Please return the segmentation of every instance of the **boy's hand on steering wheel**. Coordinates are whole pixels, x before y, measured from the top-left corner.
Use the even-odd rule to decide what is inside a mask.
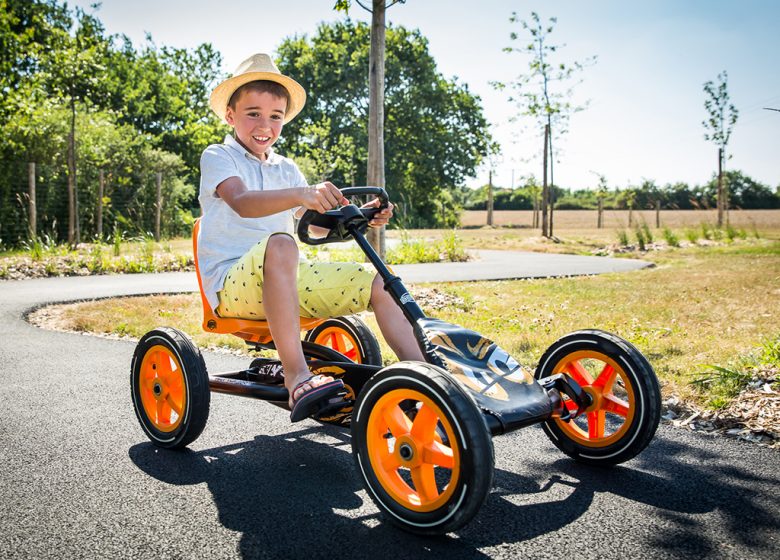
[[[388,206],[375,214],[371,221],[369,223],[369,227],[380,227],[386,225],[393,215],[393,211],[394,205],[388,201]],[[379,207],[381,203],[380,198],[375,198],[375,199],[363,205],[361,208],[372,208]]]
[[[335,208],[348,204],[350,202],[341,194],[340,190],[332,183],[327,181],[316,185],[308,187],[304,190],[302,197],[301,206],[322,213]]]

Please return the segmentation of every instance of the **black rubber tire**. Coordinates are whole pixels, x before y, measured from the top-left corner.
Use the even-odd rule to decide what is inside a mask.
[[[170,449],[180,449],[193,442],[202,432],[209,416],[210,396],[208,373],[200,351],[186,334],[173,328],[161,327],[148,332],[138,342],[132,360],[130,381],[132,399],[136,415],[142,428],[155,446]],[[175,428],[171,430],[161,430],[149,416],[143,404],[141,376],[145,357],[154,347],[162,347],[163,351],[168,353],[170,358],[179,363],[183,380],[185,400]],[[154,364],[151,369],[157,369]]]
[[[352,417],[352,448],[357,466],[369,494],[376,505],[390,522],[409,532],[422,535],[437,535],[456,530],[470,521],[485,501],[490,490],[494,471],[493,443],[481,413],[472,399],[445,371],[433,365],[416,362],[402,362],[383,369],[368,381],[358,397]],[[445,423],[450,427],[451,437],[439,441],[451,450],[454,457],[452,467],[444,468],[443,488],[425,505],[430,511],[414,510],[387,491],[380,479],[386,480],[396,474],[403,479],[402,466],[386,469],[386,473],[378,473],[371,458],[370,438],[386,452],[393,440],[391,455],[404,452],[390,429],[379,436],[373,432],[383,417],[383,401],[393,403],[396,395],[408,395],[409,391],[428,399],[437,407],[442,414],[434,414],[435,424],[429,421],[429,438],[434,426],[437,437]],[[409,419],[409,399],[396,401],[398,408]],[[410,466],[408,476],[414,480]],[[413,494],[419,490],[408,486]]]
[[[382,366],[382,359],[380,347],[376,337],[366,324],[358,316],[343,316],[327,319],[316,327],[305,334],[304,340],[312,343],[323,333],[327,330],[334,329],[342,331],[355,341],[357,357],[354,362],[367,365]]]
[[[562,451],[579,462],[607,466],[622,463],[636,456],[650,443],[657,429],[661,412],[661,396],[659,383],[651,365],[638,349],[627,341],[613,334],[598,330],[583,330],[566,335],[554,343],[543,355],[535,372],[535,378],[540,379],[558,373],[565,373],[558,366],[575,359],[575,353],[586,352],[612,360],[624,372],[620,377],[624,390],[633,394],[634,411],[630,421],[627,414],[618,429],[612,434],[603,438],[603,442],[593,441],[586,445],[573,434],[562,429],[563,423],[558,419],[552,419],[543,423],[543,429],[554,444]]]

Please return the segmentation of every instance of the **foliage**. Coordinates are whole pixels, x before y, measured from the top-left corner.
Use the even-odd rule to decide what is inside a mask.
[[[435,62],[429,53],[427,40],[417,31],[389,25],[386,32],[385,145],[387,190],[398,207],[396,214],[405,218],[404,227],[455,225],[457,221],[457,197],[452,195],[466,178],[473,175],[491,140],[478,98],[455,80],[447,80],[437,71]],[[285,127],[279,146],[289,156],[307,159],[317,177],[324,177],[338,184],[366,184],[367,152],[369,25],[348,20],[320,25],[314,37],[298,36],[284,40],[279,47],[277,64],[282,72],[296,78],[308,91],[307,104],[299,116]]]
[[[724,71],[717,76],[718,84],[708,81],[703,85],[703,89],[706,94],[704,105],[709,117],[701,123],[705,129],[705,140],[711,141],[725,151],[734,125],[738,118],[738,111],[730,101],[727,84],[728,72]]]
[[[221,57],[208,43],[191,50],[155,46],[149,36],[144,47],[136,49],[126,37],[107,34],[97,16],[78,8],[72,11],[56,0],[0,0],[0,92],[0,238],[10,245],[18,245],[27,237],[27,162],[36,162],[38,230],[58,239],[64,238],[69,214],[64,185],[69,173],[66,163],[71,126],[75,133],[75,157],[80,224],[85,239],[96,235],[97,180],[99,169],[104,172],[106,190],[103,197],[105,230],[110,232],[116,222],[124,229],[137,233],[151,230],[156,202],[154,179],[156,172],[163,171],[163,234],[180,234],[191,220],[200,155],[205,146],[220,139],[221,133],[216,117],[208,111],[207,98],[214,81],[220,78]]]
[[[690,185],[680,182],[660,186],[653,180],[645,179],[638,185],[629,185],[608,189],[606,183],[599,182],[592,188],[574,190],[553,186],[558,209],[597,209],[599,196],[603,199],[604,209],[626,209],[633,198],[634,209],[652,209],[659,201],[662,209],[681,209],[685,210],[714,208],[716,204],[717,186],[717,175],[713,176],[705,185]],[[746,209],[780,209],[780,191],[773,192],[770,187],[755,180],[738,170],[730,170],[723,174],[729,184],[731,207]],[[532,202],[538,187],[532,176],[527,181],[514,189],[494,185],[494,208],[502,210],[526,210],[532,208]],[[466,189],[461,193],[464,207],[469,210],[485,210],[488,185],[474,189]]]

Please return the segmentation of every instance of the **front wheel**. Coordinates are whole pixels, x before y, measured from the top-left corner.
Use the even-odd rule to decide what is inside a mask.
[[[580,462],[599,465],[613,465],[627,461],[643,450],[653,438],[660,419],[661,404],[660,387],[653,368],[637,348],[618,336],[599,330],[576,331],[558,340],[543,354],[535,373],[535,378],[539,379],[560,373],[570,376],[592,397],[592,403],[583,414],[566,422],[557,417],[543,423],[543,429],[555,445],[565,453]],[[577,407],[568,397],[563,396],[564,403],[572,412]]]
[[[183,448],[197,438],[203,430],[209,415],[210,395],[208,375],[202,355],[187,335],[175,329],[163,327],[150,331],[141,338],[136,347],[131,366],[131,394],[136,415],[143,429],[152,442],[159,447],[174,449]]]
[[[367,382],[356,403],[352,419],[352,445],[358,468],[373,501],[391,522],[410,532],[426,535],[441,534],[458,529],[471,520],[486,499],[492,481],[494,461],[492,440],[479,410],[458,383],[437,367],[427,364],[412,362],[403,362],[383,369]]]

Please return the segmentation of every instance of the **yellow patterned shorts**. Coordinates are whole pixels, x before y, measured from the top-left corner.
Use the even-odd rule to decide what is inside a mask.
[[[325,318],[352,314],[369,309],[372,282],[376,273],[366,265],[355,263],[300,262],[298,270],[298,289],[300,316],[308,318]],[[263,298],[263,269],[265,252],[269,236],[257,244],[239,259],[229,270],[222,290],[218,292],[219,304],[216,310],[220,317],[236,317],[250,319],[264,319]]]

